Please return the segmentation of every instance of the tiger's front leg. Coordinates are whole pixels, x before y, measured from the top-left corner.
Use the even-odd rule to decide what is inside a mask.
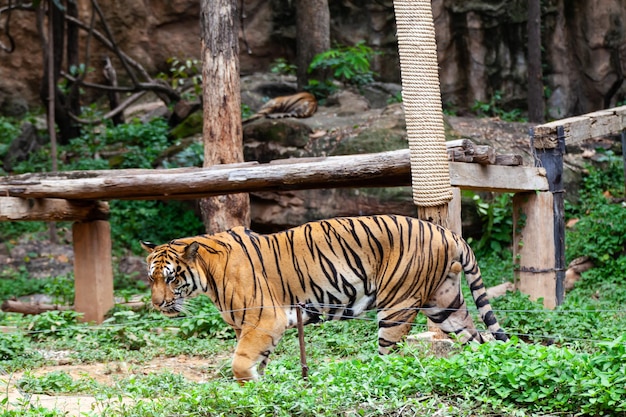
[[[263,374],[265,366],[267,365],[269,356],[272,353],[282,336],[282,332],[273,336],[268,330],[257,327],[247,327],[238,332],[238,342],[235,351],[232,363],[232,369],[235,379],[242,384],[248,381],[253,381],[258,379],[259,375]]]

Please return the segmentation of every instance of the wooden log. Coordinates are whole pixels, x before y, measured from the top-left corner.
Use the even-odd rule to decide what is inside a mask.
[[[35,315],[50,311],[64,311],[73,310],[75,306],[41,303],[29,303],[16,300],[5,300],[0,307],[3,312],[12,312],[27,315]],[[129,308],[134,311],[142,310],[146,307],[146,303],[139,301],[132,302],[120,303],[117,305]]]
[[[472,155],[467,154],[460,148],[453,148],[447,150],[448,157],[448,161],[457,162],[459,162],[472,163],[474,158]]]
[[[578,282],[581,278],[582,273],[594,267],[594,264],[588,256],[582,256],[571,261],[565,273],[565,279],[564,288],[566,292],[567,292],[573,289],[576,282]]]
[[[476,163],[484,165],[495,164],[497,160],[497,157],[495,149],[489,146],[484,146],[482,145],[473,147],[471,151],[468,150],[461,147],[453,147],[447,148],[448,160],[450,161],[472,163]]]
[[[496,160],[496,153],[494,148],[485,145],[481,145],[476,147],[472,162],[484,165],[491,165],[495,164]]]
[[[506,282],[486,289],[487,298],[490,299],[504,295],[509,291],[514,291],[515,287],[514,283],[510,282]]]
[[[352,155],[321,158],[309,158],[306,162],[283,160],[279,163],[244,166],[237,164],[233,167],[225,164],[219,168],[198,168],[186,171],[172,170],[156,170],[138,173],[134,169],[127,173],[123,169],[113,175],[101,174],[96,171],[88,171],[68,177],[29,174],[27,178],[20,176],[0,177],[0,195],[28,198],[58,198],[82,200],[135,199],[195,199],[203,196],[245,192],[351,187],[403,186],[411,184],[409,149],[372,154]],[[495,165],[487,166],[450,162],[451,185],[465,189],[511,192],[548,189],[544,169],[533,167],[499,167]]]
[[[457,148],[459,148],[469,154],[473,154],[475,150],[475,144],[469,139],[459,139],[455,140],[445,141],[446,148],[447,150]]]
[[[496,160],[495,164],[502,166],[518,166],[523,165],[523,157],[518,154],[496,154]]]
[[[35,315],[43,313],[49,311],[61,311],[70,310],[73,308],[70,306],[48,304],[34,303],[27,303],[16,300],[5,300],[0,307],[3,312],[13,312],[22,314],[27,315]]]
[[[62,171],[35,173],[30,173],[0,177],[0,184],[27,185],[45,180],[70,180],[87,179],[134,176],[146,176],[168,174],[193,174],[198,172],[251,167],[258,166],[259,162],[254,161],[219,165],[204,168],[194,167],[186,167],[163,169],[144,169],[140,168],[122,169],[98,170]],[[283,161],[294,161],[294,159],[286,159]],[[277,162],[283,160],[272,161],[272,163]],[[312,159],[320,159],[318,158],[309,158]],[[305,160],[308,158],[301,158]]]
[[[0,221],[22,221],[26,220],[49,221],[69,221],[106,220],[109,216],[109,208],[108,203],[104,202],[85,200],[45,199],[47,198],[33,199],[27,199],[12,197],[0,197]]]
[[[102,322],[106,313],[114,306],[113,289],[113,278],[111,246],[110,226],[108,222],[99,220],[99,221],[73,223],[74,270],[75,274],[75,310],[84,314],[83,320],[89,322],[94,321],[98,323]]]

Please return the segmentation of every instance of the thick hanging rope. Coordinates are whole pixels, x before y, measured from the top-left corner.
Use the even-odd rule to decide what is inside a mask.
[[[414,204],[421,207],[433,207],[447,204],[452,198],[449,169],[445,144],[445,135],[440,90],[435,34],[430,0],[394,0],[402,83],[402,93],[410,152]]]

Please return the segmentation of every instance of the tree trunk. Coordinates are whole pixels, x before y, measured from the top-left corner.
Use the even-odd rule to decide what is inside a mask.
[[[67,68],[78,67],[80,63],[79,48],[79,44],[80,38],[78,25],[68,20],[67,25],[66,47],[67,57]],[[80,98],[80,88],[73,86],[69,89],[68,98],[68,108],[73,114],[78,115],[81,113]],[[79,18],[78,7],[77,2],[73,1],[67,1],[66,4],[67,15],[77,19]],[[87,57],[84,58],[86,62]]]
[[[296,15],[297,61],[297,81],[298,89],[301,90],[308,85],[309,75],[323,82],[325,75],[320,73],[308,74],[308,67],[315,55],[326,51],[330,49],[330,16],[328,0],[296,0]]]
[[[239,47],[238,43],[239,21],[237,10],[237,0],[201,0],[201,28],[203,68],[203,116],[204,166],[243,162],[243,139],[241,117],[239,66]],[[207,198],[200,201],[203,220],[208,233],[215,233],[240,225],[248,225],[250,221],[249,194],[234,194]]]
[[[528,34],[528,109],[529,121],[533,123],[544,123],[544,117],[543,84],[542,78],[541,55],[541,4],[540,0],[528,0],[528,22],[527,26]]]
[[[53,74],[54,82],[59,79],[64,55],[63,53],[66,33],[65,26],[65,11],[58,8],[53,0],[49,2],[48,18],[53,20],[54,32],[52,39],[45,40],[46,36],[41,32],[41,36],[44,55],[44,68],[40,93],[41,100],[48,109],[49,105],[48,96],[49,81],[48,74],[48,55],[50,51],[50,44],[55,49]],[[69,116],[67,98],[56,86],[54,99],[55,107],[55,121],[59,131],[59,143],[63,145],[68,144],[70,139],[74,138],[80,135],[80,128],[72,120]],[[48,3],[42,2],[40,7],[44,7]]]

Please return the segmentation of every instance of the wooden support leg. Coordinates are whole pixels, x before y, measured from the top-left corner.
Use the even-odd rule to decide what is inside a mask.
[[[534,300],[543,298],[544,307],[553,308],[558,304],[555,263],[555,240],[552,232],[554,228],[553,203],[553,194],[549,192],[528,192],[515,194],[513,201],[514,243],[513,252],[516,268],[514,272],[516,288],[522,292],[529,295]]]
[[[448,204],[448,212],[447,227],[451,230],[460,235],[462,235],[462,221],[461,217],[462,201],[461,192],[460,188],[456,187],[452,187],[452,192],[453,196],[452,200]]]
[[[75,277],[75,310],[84,314],[83,321],[89,321],[102,322],[107,311],[114,307],[113,288],[113,277],[111,247],[110,225],[108,221],[98,220],[87,222],[77,222],[73,224],[74,267]]]
[[[552,203],[553,201],[552,213],[553,221],[551,234],[554,241],[554,260],[552,265],[556,275],[555,284],[555,289],[556,305],[560,305],[563,302],[565,291],[564,291],[566,263],[565,256],[565,230],[564,207],[564,197],[565,191],[563,181],[563,158],[566,151],[565,144],[565,133],[564,126],[557,126],[557,139],[556,146],[552,148],[537,148],[534,138],[534,130],[531,130],[531,147],[535,149],[536,156],[535,165],[545,167],[550,192],[552,193]],[[550,229],[545,229],[545,233],[550,234]]]

